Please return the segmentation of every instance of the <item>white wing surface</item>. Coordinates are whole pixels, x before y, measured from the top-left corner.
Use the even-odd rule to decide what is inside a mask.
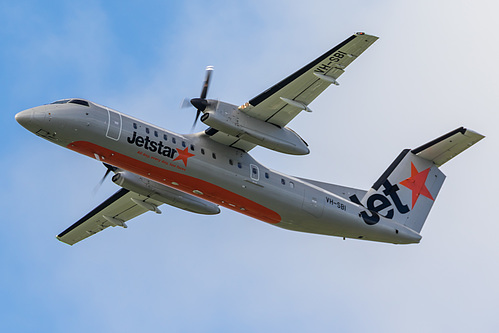
[[[163,203],[125,189],[121,189],[85,216],[58,235],[57,238],[61,241],[67,244],[72,245],[105,229],[110,226],[116,226],[127,227],[125,222],[150,210],[154,210],[158,213],[157,207]]]

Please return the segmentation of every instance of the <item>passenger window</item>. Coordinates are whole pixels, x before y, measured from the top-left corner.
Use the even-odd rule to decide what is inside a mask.
[[[237,165],[239,166],[237,167],[241,169],[242,167],[242,165],[239,161]]]
[[[190,147],[191,151],[192,151],[196,150],[194,149],[194,145],[191,144]]]
[[[232,159],[229,159],[229,164],[232,165],[233,165],[233,163]]]
[[[182,141],[182,147],[186,147],[186,145],[185,141]]]
[[[290,187],[293,188],[294,188],[294,183],[293,182],[289,182]]]
[[[135,123],[133,123],[133,128],[136,129],[137,129],[137,124]]]
[[[149,128],[146,128],[146,133],[149,134],[150,132]]]
[[[155,135],[153,136],[158,137],[158,133],[155,129],[154,134]]]
[[[173,136],[172,139],[172,143],[174,143],[175,145],[176,141],[176,140]]]
[[[265,178],[268,179],[269,179],[269,173],[267,172],[265,172]]]
[[[284,185],[286,184],[284,183],[286,183],[284,179],[281,178],[281,184]]]
[[[165,134],[164,133],[163,138],[166,142],[167,140],[167,135]]]
[[[213,151],[212,156],[213,157],[211,158],[216,159],[216,155]]]
[[[201,148],[201,154],[204,155],[205,153],[205,152],[204,148]]]

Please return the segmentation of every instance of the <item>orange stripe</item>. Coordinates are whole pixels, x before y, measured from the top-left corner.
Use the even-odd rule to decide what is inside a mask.
[[[67,148],[95,159],[95,154],[99,155],[102,161],[123,169],[153,180],[157,182],[203,199],[262,221],[274,224],[281,222],[281,216],[274,211],[250,200],[242,196],[203,180],[173,171],[167,170],[110,150],[86,141],[77,141],[68,145]],[[192,192],[195,190],[201,191],[204,195],[199,195]],[[178,186],[172,186],[172,182],[178,183]]]

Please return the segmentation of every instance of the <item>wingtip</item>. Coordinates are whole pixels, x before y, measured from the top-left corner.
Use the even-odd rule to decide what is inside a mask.
[[[486,137],[486,136],[473,130],[466,128],[464,128],[466,132],[466,134],[472,134],[470,135],[478,138],[477,142],[478,141]]]
[[[380,38],[377,36],[368,34],[364,32],[357,32],[356,31],[355,36],[363,36],[373,38],[376,40]]]
[[[66,242],[61,239],[60,235],[57,235],[55,236],[57,240],[65,244],[72,246],[74,244],[71,244]]]

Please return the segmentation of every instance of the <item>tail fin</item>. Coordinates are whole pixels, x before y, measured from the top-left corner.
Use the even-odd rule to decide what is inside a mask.
[[[420,232],[444,181],[446,176],[437,168],[485,137],[475,132],[461,127],[434,140],[418,148],[412,150],[408,149],[404,150],[373,185],[360,202],[368,210],[360,213],[367,224],[376,224],[380,215],[398,222],[419,233]],[[355,196],[350,200],[359,202]]]

